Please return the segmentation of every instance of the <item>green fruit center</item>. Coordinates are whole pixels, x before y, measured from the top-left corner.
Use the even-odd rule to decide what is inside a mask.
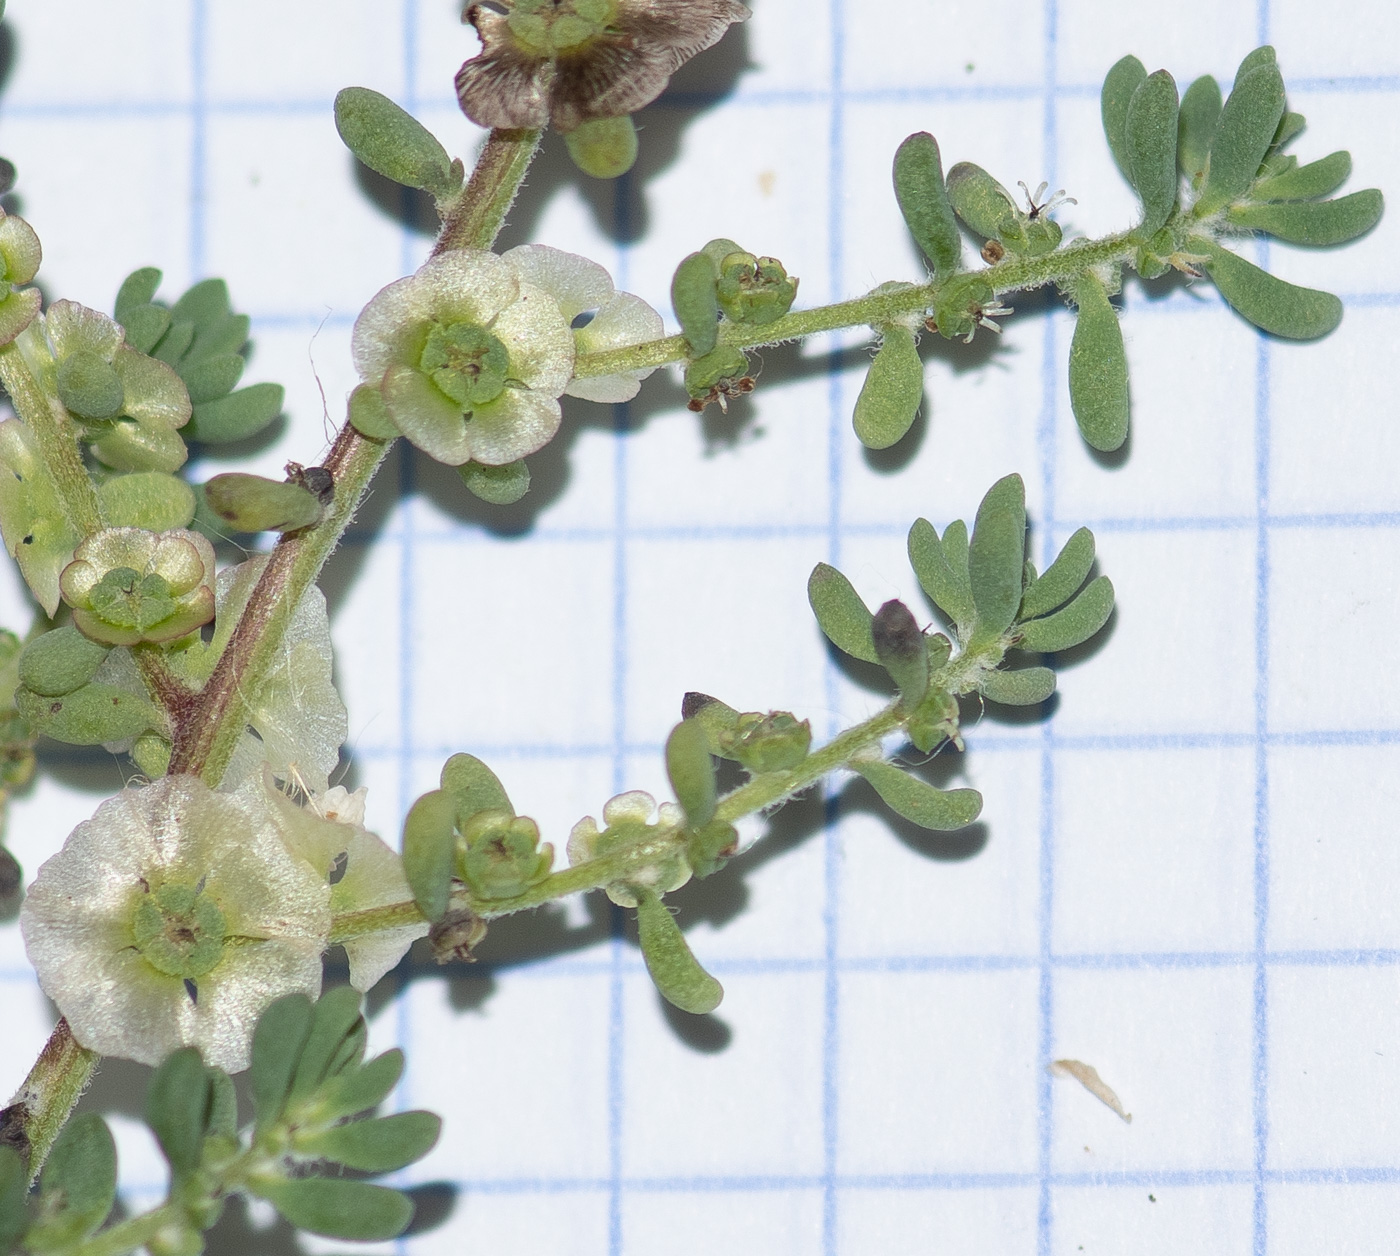
[[[160,972],[184,979],[198,978],[212,970],[222,958],[226,933],[226,919],[218,905],[198,886],[170,883],[141,895],[131,921],[135,943],[145,959]]]
[[[537,56],[577,55],[613,21],[617,10],[616,0],[517,0],[508,18],[509,30],[525,51]]]
[[[494,400],[505,386],[510,364],[507,350],[500,340],[483,328],[468,322],[447,325],[435,324],[430,330],[420,356],[420,368],[447,397],[467,411]]]

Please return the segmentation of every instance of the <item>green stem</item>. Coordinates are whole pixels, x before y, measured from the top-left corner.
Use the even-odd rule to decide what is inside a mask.
[[[152,1210],[113,1225],[73,1247],[67,1250],[66,1256],[123,1256],[144,1246],[167,1226],[180,1223],[182,1219],[180,1211],[174,1204],[166,1203]]]
[[[912,314],[921,314],[935,307],[943,285],[932,282],[887,292],[880,292],[822,307],[789,313],[776,321],[759,326],[724,322],[719,326],[720,343],[738,348],[760,347],[855,326],[879,326]],[[1010,258],[980,271],[959,273],[953,281],[960,281],[972,273],[988,282],[998,296],[1069,279],[1095,267],[1126,262],[1136,256],[1136,243],[1129,243],[1131,233],[1121,233],[1095,241],[1079,241],[1037,258]],[[685,359],[691,354],[684,336],[676,335],[632,346],[580,355],[575,361],[575,379],[655,367]]]
[[[83,463],[71,417],[56,397],[51,397],[34,377],[14,341],[0,348],[0,381],[9,395],[17,413],[34,435],[44,466],[53,477],[69,519],[85,537],[101,530],[103,523],[95,489]]]
[[[538,147],[542,131],[493,129],[485,142],[470,180],[455,204],[448,212],[431,256],[460,248],[488,249],[496,238]]]
[[[28,1164],[31,1181],[36,1178],[69,1115],[88,1084],[101,1057],[78,1044],[65,1018],[60,1018],[32,1069],[4,1112],[6,1129],[17,1117],[27,1143]]]

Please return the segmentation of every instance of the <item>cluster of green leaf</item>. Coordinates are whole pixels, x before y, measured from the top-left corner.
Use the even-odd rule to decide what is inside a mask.
[[[355,991],[341,987],[314,1004],[303,995],[290,995],[268,1006],[254,1033],[250,1080],[254,1112],[251,1125],[240,1132],[235,1091],[228,1074],[204,1064],[196,1048],[171,1053],[153,1074],[144,1115],[170,1167],[167,1200],[153,1211],[103,1226],[116,1200],[117,1162],[112,1134],[101,1116],[86,1113],[69,1121],[47,1159],[32,1197],[25,1160],[12,1148],[0,1146],[0,1254],[25,1252],[35,1256],[118,1256],[142,1247],[156,1256],[198,1256],[229,1195],[243,1193],[267,1200],[291,1225],[311,1233],[347,1239],[378,1240],[400,1235],[412,1217],[412,1202],[400,1191],[342,1176],[345,1169],[372,1175],[399,1170],[424,1156],[437,1141],[440,1119],[426,1111],[364,1118],[390,1094],[401,1076],[404,1056],[396,1049],[365,1061],[366,1028]]]
[[[1085,441],[1099,450],[1116,450],[1128,435],[1129,380],[1122,335],[1110,298],[1119,290],[1125,263],[1148,279],[1174,268],[1189,275],[1207,274],[1230,305],[1250,322],[1275,335],[1306,340],[1329,333],[1342,316],[1336,296],[1281,281],[1220,244],[1232,235],[1268,234],[1290,243],[1314,246],[1342,244],[1370,230],[1381,217],[1384,199],[1376,188],[1326,200],[1350,174],[1350,155],[1341,151],[1302,167],[1284,149],[1304,127],[1302,115],[1289,112],[1273,49],[1265,45],[1244,58],[1228,100],[1210,75],[1196,80],[1180,101],[1172,76],[1163,69],[1149,75],[1137,57],[1126,56],[1111,69],[1102,91],[1103,124],[1115,161],[1141,200],[1142,218],[1126,235],[1104,242],[1062,241],[1062,230],[1049,216],[1058,199],[1021,208],[1003,185],[973,163],[959,162],[944,177],[938,143],[927,133],[911,135],[894,158],[894,188],[909,231],[933,268],[936,294],[926,325],[947,338],[966,338],[1007,310],[997,304],[999,294],[1055,281],[1079,310],[1068,376],[1073,409]],[[909,430],[923,393],[922,367],[911,326],[897,321],[878,326],[883,339],[855,409],[855,433],[872,449],[892,445]],[[960,222],[982,239],[986,270],[964,270]]]

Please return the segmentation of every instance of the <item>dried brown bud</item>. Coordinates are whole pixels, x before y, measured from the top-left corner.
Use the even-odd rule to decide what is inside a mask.
[[[436,961],[439,965],[454,961],[475,962],[473,950],[484,938],[487,932],[487,923],[468,909],[449,909],[440,921],[432,925],[428,937]]]

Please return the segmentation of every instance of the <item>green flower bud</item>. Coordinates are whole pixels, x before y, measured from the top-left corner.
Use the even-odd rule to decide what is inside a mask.
[[[526,817],[516,817],[506,810],[488,810],[475,814],[461,826],[457,846],[457,870],[461,879],[479,900],[513,899],[546,878],[553,865],[553,846],[539,841],[539,829],[534,821]]]
[[[213,512],[238,532],[255,532],[269,530],[288,532],[310,526],[320,519],[323,508],[316,495],[300,484],[277,481],[244,473],[226,473],[214,477],[204,485],[205,500]]]
[[[747,359],[741,351],[730,346],[720,345],[705,355],[690,362],[685,370],[685,386],[691,397],[701,401],[723,380],[746,375],[748,367]]]
[[[616,179],[633,167],[638,153],[637,133],[630,114],[619,117],[589,121],[565,134],[564,138],[571,157],[580,170],[593,177],[601,179]]]
[[[771,257],[758,257],[746,252],[733,252],[721,261],[716,289],[720,309],[730,321],[755,325],[764,325],[775,321],[789,311],[795,299],[799,281],[788,276],[781,262]]]
[[[739,717],[736,735],[731,743],[729,755],[754,774],[788,770],[798,765],[808,754],[812,737],[810,721],[797,721],[793,714],[786,712],[770,712],[766,714],[746,713]]]
[[[214,555],[208,540],[196,533],[180,529],[158,534],[134,528],[111,528],[90,537],[76,548],[74,559],[59,576],[63,598],[74,608],[74,623],[89,639],[110,644],[131,645],[141,641],[164,642],[185,635],[214,618]]]

